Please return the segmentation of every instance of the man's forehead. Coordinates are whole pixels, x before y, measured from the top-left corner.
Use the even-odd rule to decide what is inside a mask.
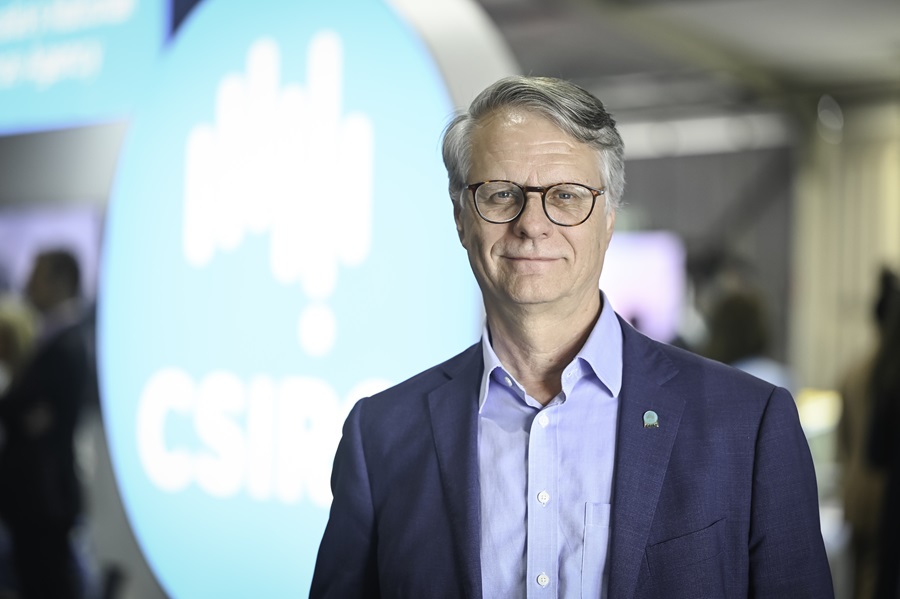
[[[533,110],[514,106],[512,107],[503,107],[495,110],[476,121],[474,128],[475,132],[483,132],[487,130],[533,128],[543,128],[549,126],[562,133],[562,130],[546,116]]]
[[[569,156],[573,154],[595,154],[592,149],[563,129],[547,116],[535,111],[516,107],[497,110],[487,116],[478,123],[470,138],[473,159],[477,162],[481,159],[487,159],[493,161],[521,160],[527,156]]]
[[[485,117],[471,135],[471,157],[467,178],[488,179],[503,179],[529,181],[557,182],[564,180],[595,186],[603,186],[600,159],[595,149],[577,139],[550,119],[539,112],[518,108],[500,109]]]
[[[475,124],[470,140],[474,148],[498,147],[495,146],[508,147],[523,144],[529,146],[544,146],[547,150],[556,147],[564,151],[573,149],[583,144],[544,115],[536,111],[515,107],[498,109],[480,120]]]

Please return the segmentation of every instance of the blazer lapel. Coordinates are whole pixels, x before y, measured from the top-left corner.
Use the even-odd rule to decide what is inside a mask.
[[[677,369],[659,350],[654,344],[623,322],[623,382],[620,398],[612,507],[609,572],[609,596],[619,598],[633,597],[651,525],[657,509],[657,504],[684,406],[684,399],[662,386],[677,373]],[[644,427],[644,418],[647,411],[654,411],[658,417],[658,427]]]
[[[478,394],[482,369],[481,344],[477,344],[448,366],[449,381],[428,395],[431,423],[442,486],[443,498],[446,503],[453,530],[453,540],[467,598],[480,599],[482,595],[480,554],[481,536],[479,467],[477,446],[478,428]]]

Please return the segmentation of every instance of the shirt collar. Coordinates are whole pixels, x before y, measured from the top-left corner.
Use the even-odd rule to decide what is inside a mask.
[[[598,378],[616,398],[619,395],[622,383],[623,355],[622,329],[618,319],[606,295],[601,291],[602,302],[601,313],[588,338],[573,360],[574,361],[582,360],[588,364]],[[506,371],[492,347],[487,322],[484,323],[482,335],[482,353],[484,366],[479,395],[479,411],[483,407],[488,395],[490,380],[494,371],[499,368],[503,374],[514,380]]]

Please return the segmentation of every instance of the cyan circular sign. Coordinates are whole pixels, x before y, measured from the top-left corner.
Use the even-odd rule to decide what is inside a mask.
[[[99,300],[99,346],[101,390],[109,444],[124,504],[140,545],[166,591],[174,598],[305,596],[330,502],[329,471],[343,420],[354,401],[456,353],[476,339],[479,315],[474,283],[456,238],[438,144],[439,130],[453,112],[439,74],[419,37],[386,6],[377,0],[256,2],[211,0],[198,7],[165,54],[147,102],[138,109],[122,154],[107,219]]]

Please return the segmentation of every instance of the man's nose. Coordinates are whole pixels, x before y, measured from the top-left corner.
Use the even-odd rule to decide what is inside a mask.
[[[514,222],[516,233],[526,237],[539,237],[548,235],[552,229],[553,225],[545,213],[543,207],[541,194],[538,192],[527,192],[525,196],[523,209],[520,215]]]

